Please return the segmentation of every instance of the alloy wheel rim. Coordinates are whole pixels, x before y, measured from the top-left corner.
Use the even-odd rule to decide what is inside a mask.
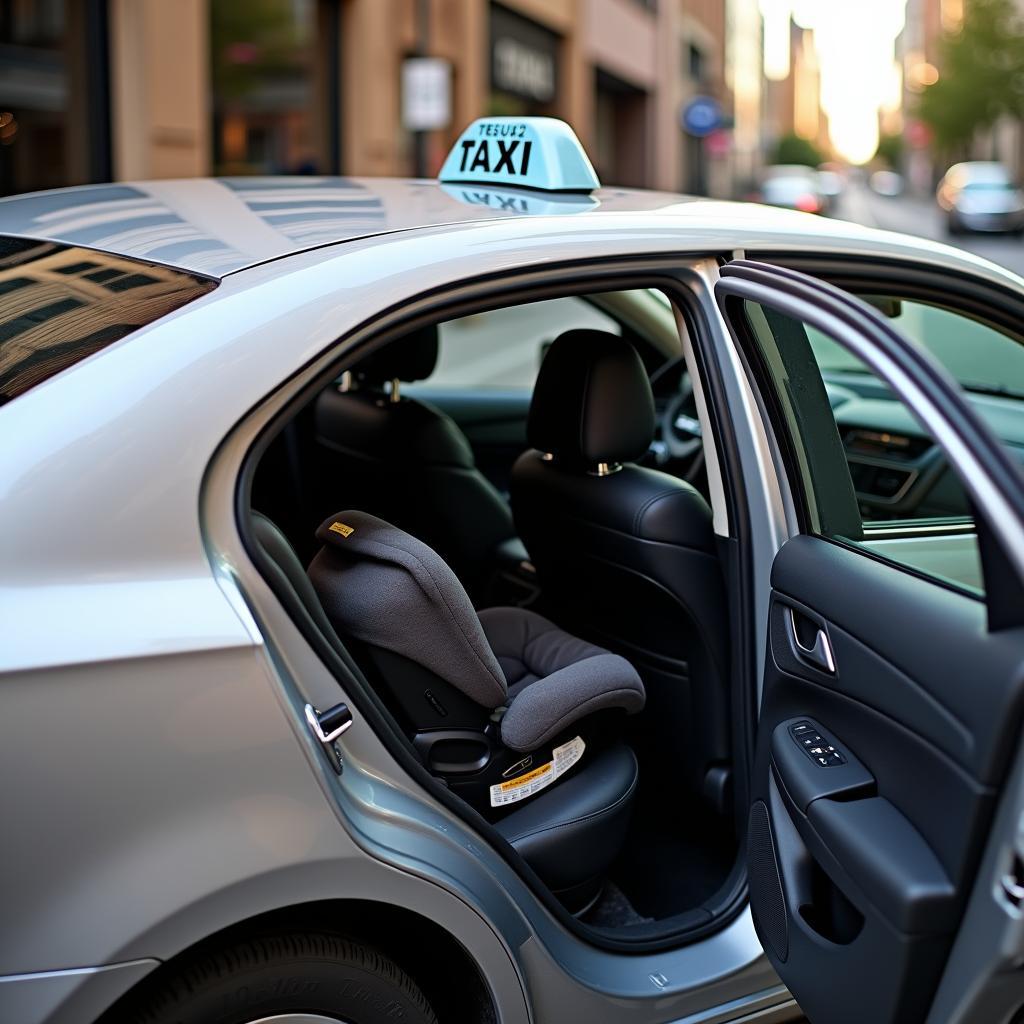
[[[290,1012],[289,1013],[277,1014],[247,1021],[246,1024],[349,1024],[343,1018],[336,1016],[328,1016],[321,1014],[298,1013]]]

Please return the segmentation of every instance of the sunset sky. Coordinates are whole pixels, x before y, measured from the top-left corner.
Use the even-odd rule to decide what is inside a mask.
[[[905,0],[863,0],[850,4],[835,0],[759,0],[765,19],[765,69],[769,77],[783,77],[788,67],[789,34],[788,21],[791,11],[799,25],[813,29],[821,64],[822,105],[829,118],[831,138],[840,155],[855,163],[867,161],[874,153],[878,141],[877,112],[881,106],[893,103],[897,96],[898,82],[893,65],[893,44],[904,23]]]

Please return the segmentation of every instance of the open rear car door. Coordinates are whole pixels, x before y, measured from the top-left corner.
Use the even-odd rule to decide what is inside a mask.
[[[764,950],[812,1024],[866,1024],[1024,1020],[1021,909],[1024,893],[1020,746],[1024,664],[1024,473],[946,372],[867,304],[836,288],[794,271],[740,259],[723,267],[715,295],[743,356],[775,444],[780,471],[792,494],[796,530],[774,559],[767,643],[748,821],[748,865],[752,912]],[[958,475],[974,510],[985,592],[972,593],[882,557],[862,543],[862,524],[840,437],[809,341],[808,329],[831,338],[871,368],[937,442]]]

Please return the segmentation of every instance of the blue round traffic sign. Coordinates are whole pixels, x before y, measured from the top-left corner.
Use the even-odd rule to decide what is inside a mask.
[[[701,95],[693,98],[687,103],[682,112],[681,120],[683,128],[690,134],[697,137],[703,137],[708,135],[719,128],[722,122],[722,109],[720,103],[713,97]]]

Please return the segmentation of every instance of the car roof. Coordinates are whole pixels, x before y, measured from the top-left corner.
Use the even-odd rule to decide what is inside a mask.
[[[1009,172],[1005,166],[995,161],[966,161],[952,166],[947,172],[947,176],[982,181],[1004,181],[1009,180]]]
[[[282,176],[276,177],[198,178],[79,186],[0,199],[0,234],[72,244],[144,260],[218,278],[290,255],[358,238],[468,223],[540,216],[593,218],[610,214],[655,213],[675,218],[679,228],[710,229],[729,238],[731,248],[742,248],[767,236],[777,241],[807,233],[810,215],[761,206],[652,191],[602,187],[588,194],[566,194],[475,185],[444,184],[421,179]],[[884,234],[852,224],[815,219],[814,233],[831,237],[842,247],[854,244],[876,249]]]
[[[448,224],[542,214],[572,215],[590,211],[651,211],[696,200],[674,194],[605,188],[583,196],[472,185],[444,185],[432,180],[375,178],[281,176],[160,180],[79,186],[0,199],[0,235],[11,235],[78,245],[219,277],[290,254],[359,237]]]
[[[816,250],[840,253],[915,256],[933,263],[967,267],[1001,282],[1022,283],[1015,275],[975,255],[924,239],[776,207],[654,191],[607,187],[583,195],[446,183],[423,179],[281,176],[232,178],[192,178],[80,186],[0,198],[0,235],[64,243],[146,261],[218,279],[256,266],[271,271],[273,261],[360,238],[364,247],[407,233],[539,218],[548,223],[570,217],[574,226],[595,227],[594,218],[639,218],[677,233],[679,252],[707,252],[709,247],[731,251],[789,249],[806,250],[811,239]]]

